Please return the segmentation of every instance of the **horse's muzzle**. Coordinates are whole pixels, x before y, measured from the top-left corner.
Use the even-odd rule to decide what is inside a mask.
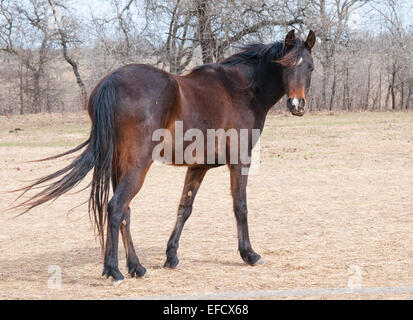
[[[293,98],[289,98],[287,101],[287,106],[291,113],[296,116],[303,116],[305,112],[305,100],[301,98],[302,99]]]

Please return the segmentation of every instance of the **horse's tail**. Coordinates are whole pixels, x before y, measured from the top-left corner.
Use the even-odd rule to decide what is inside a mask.
[[[77,147],[59,155],[42,160],[47,160],[61,157],[75,152],[85,147],[87,148],[68,166],[49,175],[39,179],[30,185],[15,191],[22,191],[21,196],[32,189],[44,187],[43,190],[16,206],[24,209],[23,214],[36,207],[48,201],[56,199],[73,188],[81,182],[89,172],[93,169],[93,176],[92,181],[89,185],[91,189],[89,201],[89,214],[92,221],[95,224],[102,248],[104,248],[104,229],[107,218],[107,208],[112,168],[112,163],[115,152],[114,109],[117,102],[117,82],[115,77],[109,77],[99,84],[92,93],[88,102],[88,106],[92,119],[92,126],[89,139]],[[50,181],[59,178],[57,181],[50,183]],[[45,185],[46,181],[51,184]]]

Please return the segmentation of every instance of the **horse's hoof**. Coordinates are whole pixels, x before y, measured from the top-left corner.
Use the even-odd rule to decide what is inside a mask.
[[[164,268],[171,269],[175,269],[179,267],[180,266],[179,261],[178,259],[173,259],[175,260],[167,260],[164,265]]]
[[[117,267],[115,267],[105,266],[102,273],[102,276],[106,276],[106,278],[112,277],[114,281],[121,281],[125,279],[124,277]]]
[[[145,268],[141,265],[132,265],[128,267],[128,271],[132,278],[133,277],[140,278],[145,276],[146,272],[146,268]]]
[[[251,266],[256,266],[254,265],[263,264],[259,262],[262,260],[262,259],[260,255],[254,252],[244,252],[240,254],[242,258],[245,263]]]
[[[251,265],[254,266],[260,266],[265,265],[265,262],[263,258],[261,258],[255,263]]]
[[[113,281],[113,286],[116,287],[120,286],[124,281],[125,283],[125,279],[123,279],[119,280]]]

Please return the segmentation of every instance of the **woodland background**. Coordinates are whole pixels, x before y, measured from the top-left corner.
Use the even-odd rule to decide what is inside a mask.
[[[0,115],[52,112],[79,111],[84,107],[88,94],[103,76],[120,65],[131,63],[147,63],[177,74],[183,74],[196,65],[217,61],[237,51],[238,46],[252,42],[268,43],[282,39],[287,31],[294,28],[303,39],[311,28],[319,38],[313,52],[315,62],[315,70],[307,103],[310,110],[407,110],[413,108],[413,3],[408,0],[270,0],[231,0],[225,1],[205,0],[95,0],[86,2],[74,0],[0,0]],[[286,108],[281,101],[275,108]]]

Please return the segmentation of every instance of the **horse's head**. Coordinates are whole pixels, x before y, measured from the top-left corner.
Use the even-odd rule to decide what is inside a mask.
[[[310,31],[306,40],[306,41],[296,38],[294,30],[291,30],[287,35],[285,39],[284,52],[284,56],[275,62],[282,65],[283,79],[283,83],[285,91],[288,96],[287,103],[287,107],[293,115],[300,116],[304,116],[305,110],[306,96],[310,86],[312,72],[314,67],[311,50],[315,43],[316,37],[314,32]]]

